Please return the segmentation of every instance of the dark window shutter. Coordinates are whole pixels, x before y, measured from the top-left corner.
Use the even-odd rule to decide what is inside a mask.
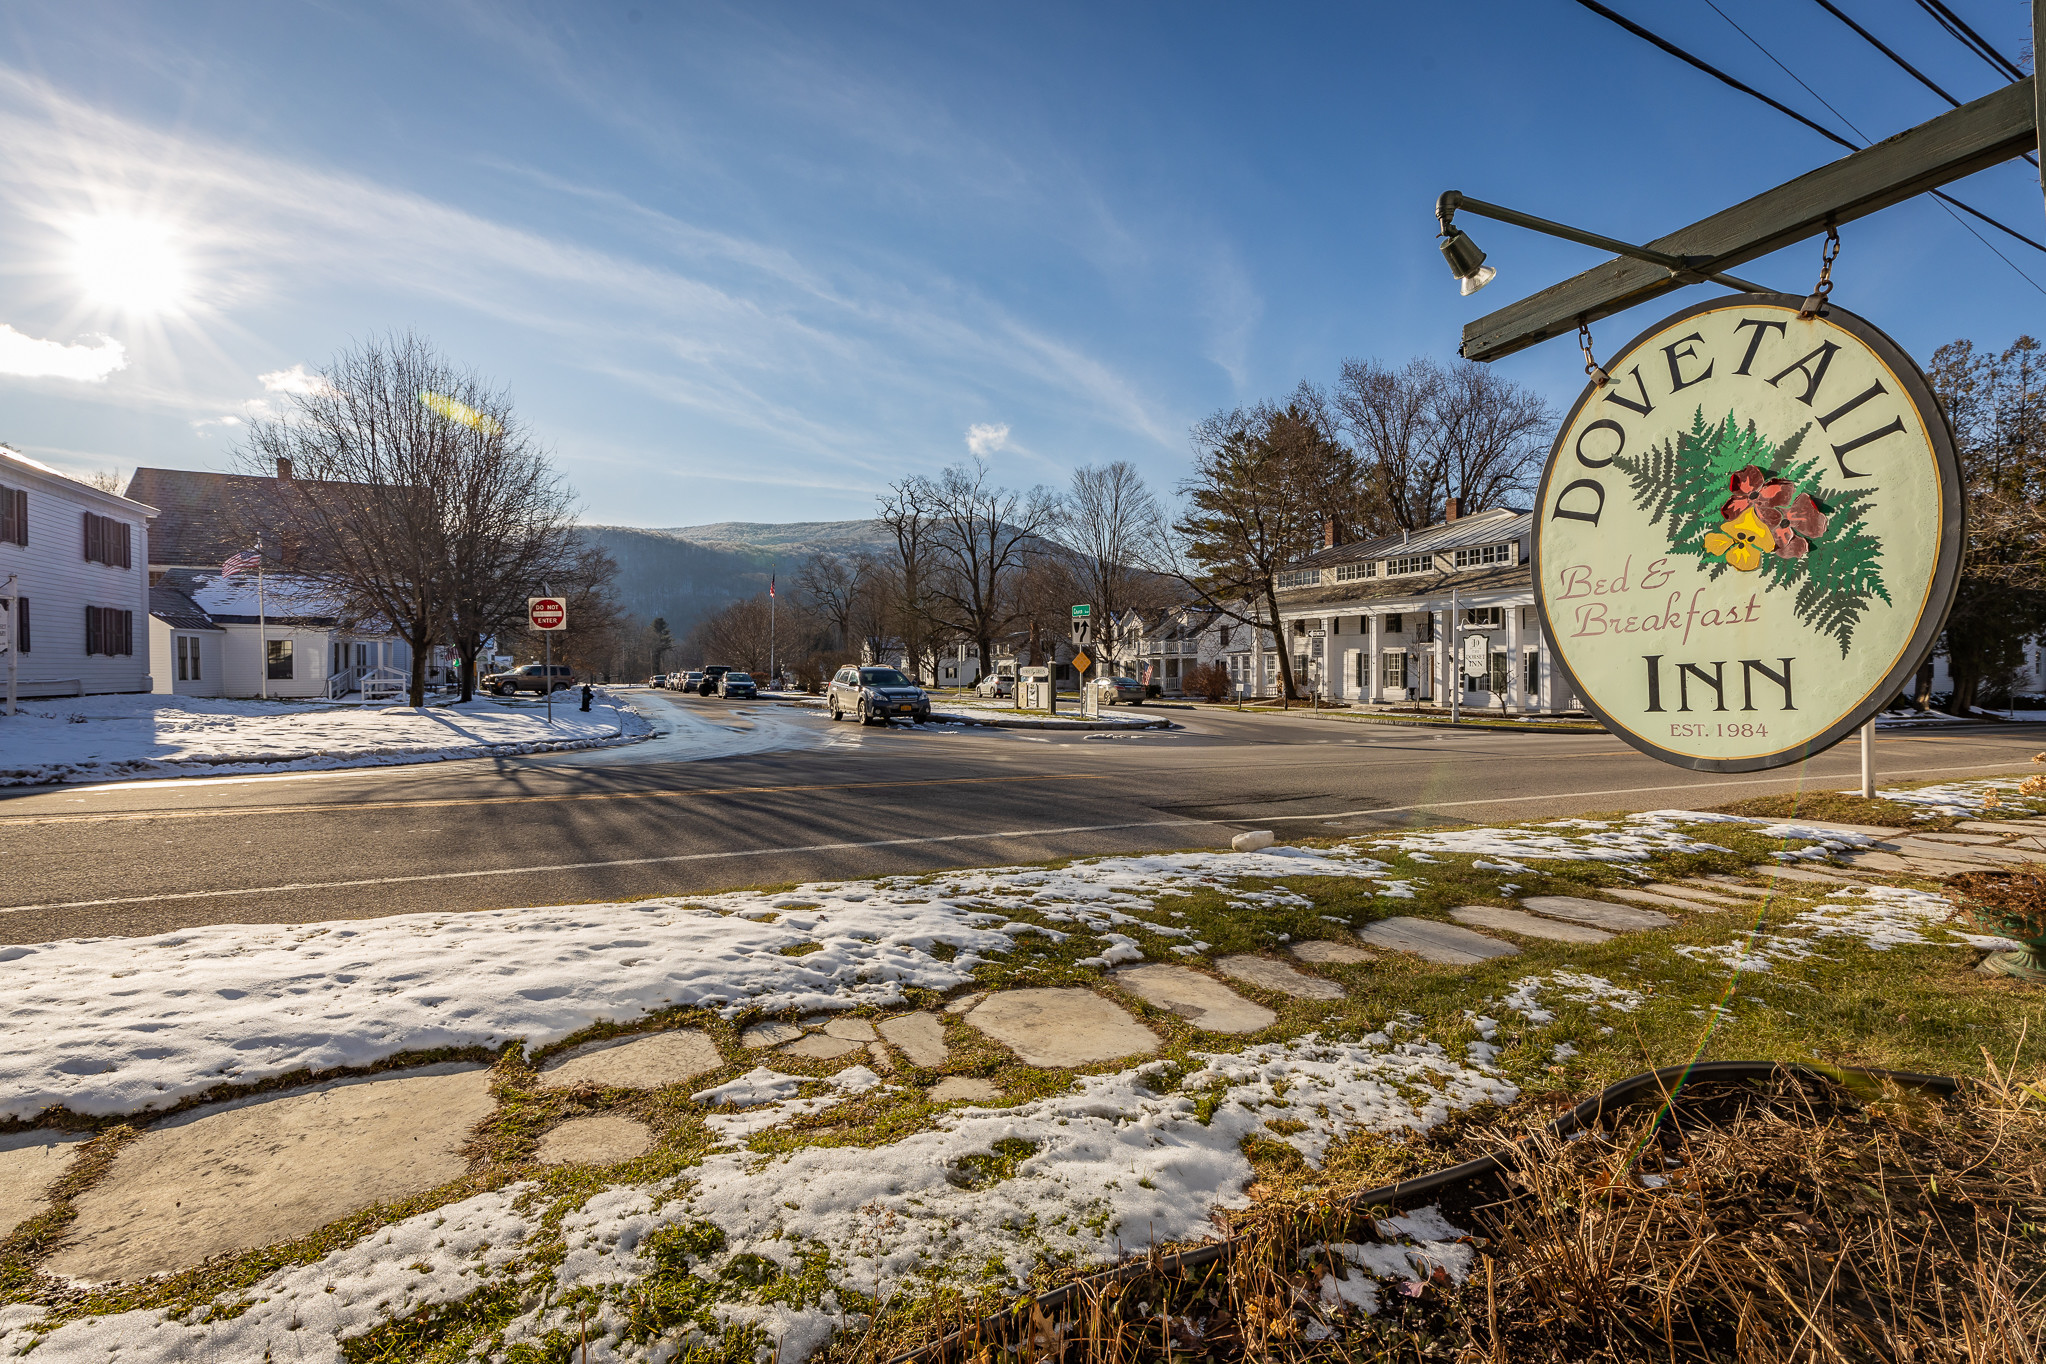
[[[94,514],[88,512],[83,514],[83,557],[88,563],[96,559],[96,543],[97,519]]]
[[[88,605],[85,609],[85,654],[91,656],[99,653],[100,615],[99,608]]]
[[[133,610],[121,610],[119,614],[119,646],[116,652],[124,656],[133,656]],[[124,533],[128,529],[123,522]]]
[[[131,546],[132,536],[132,527],[124,521],[111,523],[119,530],[119,565],[124,571],[132,568]]]
[[[17,505],[14,488],[0,487],[0,543],[18,543],[18,533],[15,522]]]
[[[21,547],[26,547],[28,543],[27,508],[27,490],[16,490],[14,494],[16,505],[16,541]]]

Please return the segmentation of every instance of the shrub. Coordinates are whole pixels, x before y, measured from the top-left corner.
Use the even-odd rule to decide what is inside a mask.
[[[1226,699],[1232,694],[1233,684],[1227,669],[1219,663],[1210,663],[1195,668],[1184,677],[1183,688],[1187,693],[1212,702],[1219,702]]]

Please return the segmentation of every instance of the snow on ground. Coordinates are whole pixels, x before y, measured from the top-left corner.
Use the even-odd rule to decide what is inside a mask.
[[[2012,951],[2022,945],[2008,940],[1958,932],[1945,926],[1954,906],[1939,894],[1905,888],[1875,886],[1833,891],[1824,901],[1790,919],[1777,933],[1756,928],[1726,944],[1709,946],[1677,945],[1676,953],[1698,960],[1717,961],[1737,970],[1769,972],[1777,963],[1793,963],[1820,955],[1820,945],[1828,938],[1845,938],[1879,952],[1898,946],[1928,945]]]
[[[1937,784],[1909,789],[1883,789],[1878,793],[1886,800],[1923,807],[1919,817],[1928,818],[1940,815],[1977,816],[1986,808],[2008,807],[2031,808],[2038,803],[2019,795],[2020,779],[1988,779]],[[1859,795],[1859,789],[1850,789],[1840,794]]]
[[[1678,810],[1656,810],[1611,821],[1576,819],[1556,821],[1531,828],[1482,828],[1411,834],[1371,841],[1374,848],[1403,850],[1415,861],[1428,861],[1427,852],[1473,854],[1492,860],[1473,864],[1483,869],[1519,872],[1531,870],[1523,862],[1546,860],[1624,863],[1643,862],[1667,852],[1727,851],[1684,832],[1682,826],[1703,823],[1750,823],[1737,817]],[[1542,828],[1568,832],[1542,833]]]
[[[1187,935],[1152,904],[1183,886],[1210,885],[1249,903],[1308,903],[1290,891],[1245,889],[1242,880],[1298,875],[1374,876],[1386,868],[1362,856],[1281,849],[1103,858],[1059,868],[1017,867],[803,886],[784,894],[740,892],[615,904],[404,916],[303,925],[214,925],[159,935],[0,947],[0,1118],[28,1118],[54,1104],[97,1115],[161,1108],[224,1081],[254,1081],[299,1069],[365,1065],[398,1052],[448,1046],[497,1046],[516,1037],[536,1049],[600,1021],[629,1022],[661,1007],[708,1007],[725,1013],[833,1010],[899,1003],[909,985],[947,992],[969,981],[974,965],[1013,948],[1017,933],[1058,931],[1011,921],[1015,909],[1101,931],[1133,926],[1169,939]],[[1142,960],[1137,940],[1122,934],[1116,960]],[[942,942],[957,952],[948,962],[931,953]],[[819,948],[794,958],[783,950],[814,944]]]
[[[1078,1077],[1067,1091],[1013,1107],[954,1109],[929,1129],[880,1148],[808,1145],[774,1158],[727,1146],[673,1179],[606,1189],[560,1220],[562,1259],[550,1272],[536,1253],[551,1235],[519,1185],[399,1222],[314,1264],[278,1272],[220,1301],[255,1304],[241,1313],[139,1311],[63,1324],[36,1345],[35,1358],[59,1363],[252,1358],[331,1359],[339,1337],[476,1290],[488,1270],[519,1278],[533,1306],[504,1333],[507,1349],[560,1328],[587,1333],[591,1359],[654,1360],[691,1334],[700,1341],[735,1323],[759,1328],[785,1361],[799,1361],[858,1318],[838,1295],[849,1290],[879,1301],[930,1286],[1017,1285],[1046,1257],[1098,1264],[1157,1242],[1206,1239],[1217,1210],[1243,1206],[1252,1170],[1240,1147],[1253,1134],[1288,1142],[1312,1162],[1346,1133],[1424,1131],[1461,1108],[1516,1099],[1517,1087],[1493,1072],[1454,1061],[1436,1043],[1378,1033],[1350,1043],[1309,1036],[1231,1054],[1193,1054],[1193,1069],[1175,1083],[1171,1064],[1157,1060],[1116,1074]],[[702,1248],[687,1266],[707,1302],[701,1318],[659,1340],[635,1339],[617,1304],[673,1258],[654,1233],[687,1230]],[[1434,1242],[1418,1249],[1437,1264],[1456,1261],[1455,1235],[1420,1214],[1387,1230]],[[837,1101],[831,1095],[779,1101],[766,1117],[779,1121]],[[839,1095],[873,1089],[879,1078],[857,1066],[833,1079]],[[597,1294],[597,1304],[555,1305],[567,1289]],[[760,1131],[762,1123],[728,1119],[727,1139]],[[0,1326],[0,1352],[27,1343],[25,1329],[14,1339]],[[768,1293],[742,1282],[777,1275]],[[783,1088],[756,1082],[749,1095]]]
[[[480,696],[465,705],[435,703],[422,708],[297,701],[227,700],[168,695],[107,695],[21,703],[15,717],[0,717],[0,786],[366,766],[551,751],[630,741],[652,733],[654,728],[617,693],[600,687],[590,712],[582,713],[576,692],[558,694],[551,726],[540,703]]]

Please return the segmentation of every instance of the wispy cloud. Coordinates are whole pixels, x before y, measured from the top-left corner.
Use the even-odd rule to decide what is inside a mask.
[[[328,391],[329,386],[321,375],[307,371],[303,364],[299,363],[286,370],[271,371],[256,376],[267,392],[299,395],[313,395]]]
[[[1009,444],[1010,426],[1006,424],[985,424],[975,423],[968,428],[966,443],[971,454],[978,457],[1006,448]]]
[[[0,373],[24,377],[53,377],[88,382],[103,382],[114,372],[125,368],[128,362],[125,349],[119,341],[103,336],[88,344],[69,344],[29,336],[4,323],[0,323]]]

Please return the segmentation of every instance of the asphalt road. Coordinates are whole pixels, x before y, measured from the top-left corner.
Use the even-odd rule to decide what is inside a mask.
[[[1858,747],[1851,742],[1796,768],[1742,776],[1707,776],[1664,766],[1603,735],[1424,729],[1292,716],[1173,709],[1177,730],[1130,735],[973,730],[862,730],[795,706],[649,694],[648,710],[682,706],[679,735],[619,749],[334,772],[30,789],[0,798],[0,943],[156,933],[212,922],[288,922],[621,899],[1102,853],[1217,846],[1246,826],[1323,835],[1421,823],[1471,822],[1713,803],[1810,786],[1842,790],[1858,777]],[[2027,771],[2042,739],[2035,725],[1888,732],[1878,742],[1879,779],[1958,779]],[[707,733],[729,752],[725,757],[689,759]]]

